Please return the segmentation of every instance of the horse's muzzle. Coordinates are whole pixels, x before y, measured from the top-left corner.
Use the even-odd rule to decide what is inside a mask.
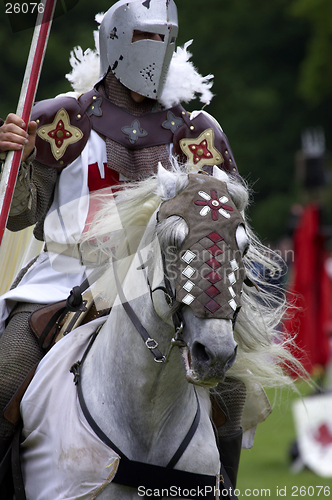
[[[236,343],[231,342],[229,346],[225,347],[221,352],[217,352],[197,341],[195,341],[192,346],[191,350],[187,347],[181,349],[181,356],[185,369],[188,382],[203,386],[212,387],[223,381],[227,372],[235,362],[238,347]]]

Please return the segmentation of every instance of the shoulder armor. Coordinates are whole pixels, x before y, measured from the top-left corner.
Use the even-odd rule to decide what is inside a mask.
[[[38,127],[36,141],[36,145],[37,151],[36,160],[47,166],[61,168],[65,167],[73,161],[80,155],[88,140],[91,129],[91,122],[86,110],[89,105],[93,102],[94,91],[91,91],[84,95],[86,98],[83,103],[75,98],[66,96],[38,102],[33,109],[31,119],[37,122]]]
[[[180,161],[188,163],[194,167],[211,173],[214,165],[217,165],[220,169],[224,170],[228,173],[237,174],[238,170],[227,138],[217,121],[206,112],[196,112],[183,114],[184,124],[175,131],[174,138],[174,153],[179,156]]]

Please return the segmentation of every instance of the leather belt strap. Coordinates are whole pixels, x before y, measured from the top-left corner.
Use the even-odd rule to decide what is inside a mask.
[[[45,244],[45,251],[74,258],[80,261],[84,265],[91,267],[95,267],[100,266],[102,262],[108,256],[97,248],[93,251],[90,246],[83,245],[79,244],[80,243],[67,245],[54,242],[50,242],[47,244]]]
[[[80,286],[75,286],[71,291],[66,301],[63,301],[59,304],[61,307],[55,311],[44,328],[38,339],[39,345],[45,349],[48,349],[53,343],[59,332],[57,328],[57,324],[61,324],[69,311],[74,312],[79,312],[83,301],[82,294],[95,282],[102,276],[106,269],[108,261],[104,261],[101,266],[94,269],[91,273],[89,277],[84,280]]]
[[[13,439],[11,460],[12,474],[13,482],[14,486],[15,498],[17,500],[26,500],[24,484],[20,460],[20,450],[21,434],[23,426],[23,421],[21,420],[17,428]]]

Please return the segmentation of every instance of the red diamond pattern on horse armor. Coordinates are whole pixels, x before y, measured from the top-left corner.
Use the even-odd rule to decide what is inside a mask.
[[[212,313],[215,313],[221,307],[213,298],[220,295],[220,291],[213,284],[223,280],[216,271],[216,270],[223,265],[217,260],[213,257],[223,254],[223,252],[218,246],[217,244],[225,239],[215,231],[206,236],[215,244],[206,249],[214,256],[205,262],[214,270],[204,276],[204,278],[212,284],[205,292],[211,299],[203,306],[207,309]]]
[[[219,262],[214,258],[211,259],[207,261],[206,260],[206,265],[207,264],[214,270],[219,268],[223,265]]]
[[[207,235],[207,239],[208,238],[215,243],[217,243],[223,240],[224,238],[220,236],[217,232],[214,231]]]
[[[215,286],[211,285],[205,292],[210,298],[213,298],[220,294],[220,292]]]
[[[221,254],[224,253],[216,244],[206,249],[214,256],[216,256]]]
[[[205,275],[204,274],[204,278],[208,280],[210,283],[214,284],[222,280],[218,274],[217,272],[211,271],[211,272]]]
[[[212,299],[210,301],[205,304],[205,306],[211,313],[215,313],[221,307],[217,302]]]

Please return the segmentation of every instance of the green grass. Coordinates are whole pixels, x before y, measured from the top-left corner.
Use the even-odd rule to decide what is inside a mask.
[[[289,447],[296,438],[296,433],[292,413],[292,402],[299,397],[288,391],[284,391],[275,398],[274,391],[268,391],[269,398],[274,407],[273,411],[267,420],[258,426],[253,448],[249,450],[242,450],[237,487],[240,492],[239,498],[254,498],[287,499],[332,498],[332,478],[322,478],[307,469],[295,474],[290,471]],[[302,395],[308,394],[308,388],[299,384],[299,389]]]

